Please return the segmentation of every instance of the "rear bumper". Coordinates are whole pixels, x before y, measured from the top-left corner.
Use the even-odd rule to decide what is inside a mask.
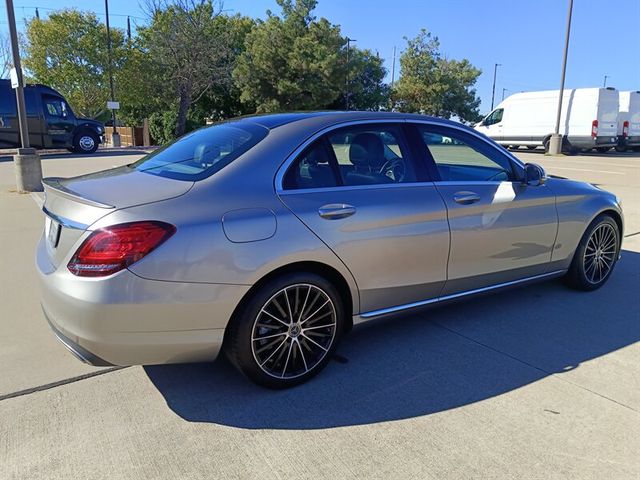
[[[38,246],[36,260],[41,289],[41,302],[44,313],[56,336],[75,356],[92,365],[128,365],[174,363],[214,360],[219,353],[227,324],[237,304],[248,290],[250,286],[240,285],[198,284],[149,280],[137,276],[127,269],[105,278],[82,278],[74,276],[62,265],[56,269],[47,258],[45,243],[42,239]]]

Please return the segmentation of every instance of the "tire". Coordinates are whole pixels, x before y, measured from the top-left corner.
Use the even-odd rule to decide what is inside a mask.
[[[99,143],[98,137],[95,133],[88,131],[82,131],[75,135],[73,141],[73,147],[75,152],[80,153],[87,153],[85,154],[93,153],[97,150]]]
[[[549,151],[550,141],[550,137],[546,137],[543,141],[543,145],[545,154],[550,152]]]
[[[600,288],[608,279],[613,271],[619,255],[621,242],[619,228],[614,219],[609,214],[601,214],[588,227],[579,243],[574,255],[570,268],[565,278],[566,283],[573,288],[586,291],[591,291]]]
[[[613,148],[615,148],[616,152],[622,153],[626,152],[628,148],[627,147],[626,145],[617,145]]]
[[[345,314],[342,300],[334,285],[323,277],[312,273],[289,273],[270,280],[262,286],[243,303],[233,317],[226,333],[224,350],[230,360],[244,375],[257,384],[268,388],[279,389],[291,387],[307,381],[321,371],[332,357],[339,339],[343,331]]]
[[[596,147],[595,150],[600,153],[605,153],[609,151],[611,147]]]

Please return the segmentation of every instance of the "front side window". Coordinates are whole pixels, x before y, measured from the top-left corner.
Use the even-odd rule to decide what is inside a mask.
[[[338,168],[343,185],[365,185],[416,182],[416,174],[410,159],[403,144],[401,131],[398,126],[375,125],[348,127],[330,133],[328,139],[337,160]]]
[[[266,128],[256,124],[229,122],[203,128],[190,133],[182,137],[173,143],[146,156],[129,166],[138,171],[179,180],[196,181],[207,177],[219,171],[265,138],[268,132]]]
[[[502,121],[504,109],[500,108],[493,111],[490,115],[485,118],[484,122],[483,122],[485,126],[489,126],[495,124],[496,124]]]
[[[62,99],[54,97],[44,97],[45,111],[49,117],[67,118],[67,110],[65,102]]]
[[[508,158],[499,156],[498,152],[493,152],[471,135],[451,129],[442,128],[435,126],[424,126],[420,125],[417,128],[436,165],[441,181],[509,181],[515,178]]]

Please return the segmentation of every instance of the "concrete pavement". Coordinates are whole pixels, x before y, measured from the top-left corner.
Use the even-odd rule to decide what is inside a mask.
[[[80,364],[53,338],[39,310],[32,255],[44,221],[32,196],[12,193],[12,163],[0,160],[0,301],[3,307],[0,325],[0,399],[0,448],[0,478],[16,479],[279,478],[427,478],[628,479],[640,476],[640,159],[631,155],[582,156],[553,158],[536,153],[518,153],[525,161],[539,162],[551,173],[597,183],[623,198],[627,227],[622,260],[605,288],[593,293],[574,292],[554,281],[433,310],[401,320],[375,322],[355,330],[338,349],[349,363],[333,362],[316,380],[293,390],[274,392],[257,388],[242,378],[224,360],[209,364],[128,368],[8,399],[6,395],[102,370]],[[43,160],[43,171],[50,176],[73,175],[133,162],[138,156],[115,155],[84,158],[50,157]]]

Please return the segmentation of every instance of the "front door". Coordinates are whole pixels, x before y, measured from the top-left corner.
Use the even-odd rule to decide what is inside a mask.
[[[418,129],[434,168],[434,172],[439,178],[435,183],[446,204],[451,232],[451,245],[448,267],[448,279],[442,295],[458,293],[543,274],[547,272],[556,236],[558,224],[554,194],[546,185],[532,186],[523,184],[521,168],[497,147],[474,135],[459,129],[432,125],[418,125]]]
[[[400,124],[365,123],[360,125],[335,130],[320,138],[298,156],[286,173],[280,193],[282,201],[303,222],[339,257],[352,273],[358,285],[362,313],[408,304],[437,297],[444,285],[449,244],[449,231],[444,203],[434,184],[426,181],[426,169],[411,159]]]
[[[72,137],[75,126],[75,119],[72,112],[67,105],[63,98],[54,95],[42,94],[42,103],[44,112],[45,126],[44,137],[45,135],[45,146],[51,148],[66,148],[72,145]]]

